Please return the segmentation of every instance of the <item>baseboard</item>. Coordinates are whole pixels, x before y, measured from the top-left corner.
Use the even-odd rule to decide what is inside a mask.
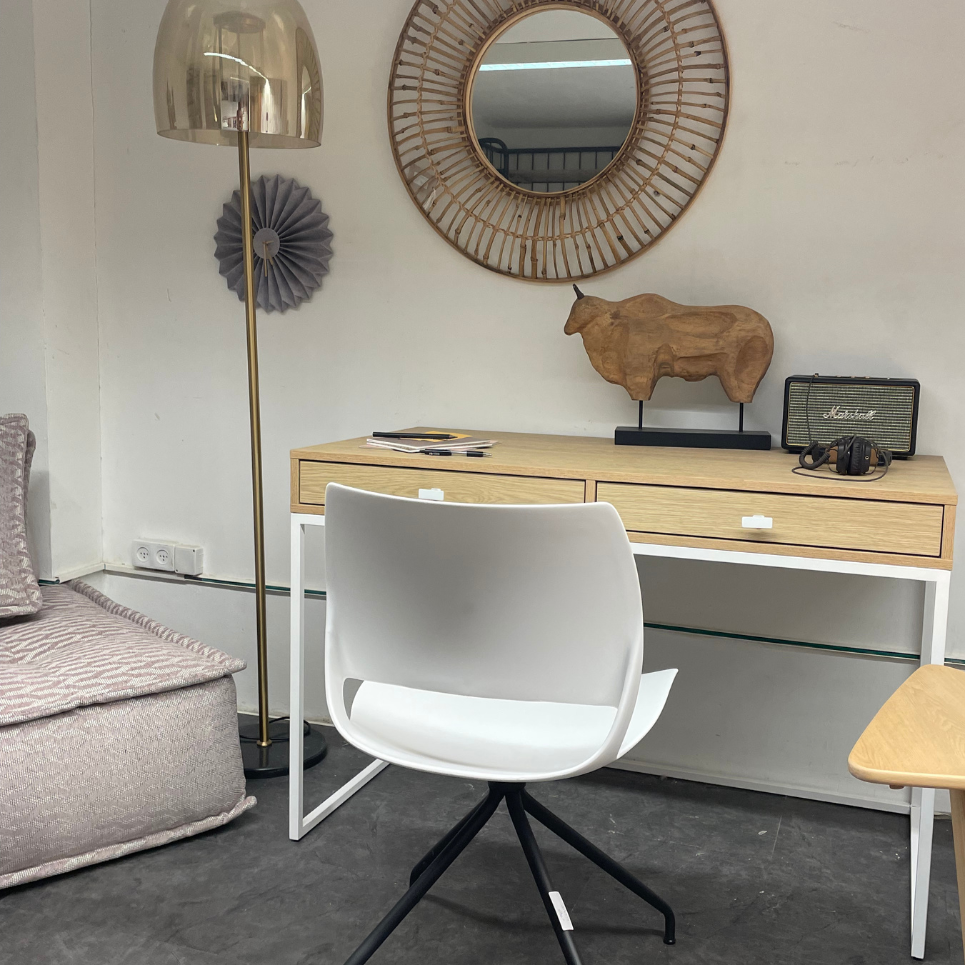
[[[184,585],[205,586],[251,593],[255,591],[255,584],[238,578],[214,576],[209,574],[200,576],[187,576],[168,571],[164,571],[135,567],[131,564],[107,562],[98,567],[108,574],[158,582],[177,583]],[[268,595],[290,596],[290,586],[267,584],[266,591]],[[325,591],[317,588],[305,587],[305,595],[309,598],[325,598]]]
[[[623,759],[609,766],[615,769],[748,790],[863,808],[903,814],[910,814],[910,804],[906,802],[889,802],[866,798],[857,794],[850,795],[787,784],[735,777],[685,768],[657,765]]]
[[[76,579],[96,573],[101,572],[105,569],[105,565],[103,561],[92,562],[63,570],[56,575],[50,582],[57,583],[64,583],[72,579]]]
[[[305,720],[312,725],[329,727],[334,728],[334,724],[330,717],[318,717],[314,718],[306,715]],[[257,717],[258,713],[258,706],[243,706],[239,705],[237,713],[241,715],[247,715]],[[271,711],[269,715],[272,718],[280,717],[285,715]]]

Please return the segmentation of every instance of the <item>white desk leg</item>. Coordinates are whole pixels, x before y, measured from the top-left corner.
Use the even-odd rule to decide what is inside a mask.
[[[291,840],[299,840],[303,833],[304,792],[303,747],[304,692],[304,583],[305,535],[304,524],[293,516],[291,531],[291,587],[290,600],[291,620],[290,643],[290,733],[289,737],[290,755],[289,780],[289,836]]]
[[[300,837],[306,834],[327,817],[384,769],[389,766],[387,761],[376,759],[331,795],[303,819]]]
[[[304,581],[305,547],[305,524],[324,525],[324,517],[300,517],[293,515],[291,533],[291,601],[290,670],[290,710],[289,827],[290,840],[299,840],[353,795],[387,766],[387,762],[375,760],[306,816],[304,812],[303,722],[304,716],[304,668],[305,592]]]
[[[924,957],[928,905],[935,802],[935,789],[915,787],[912,791],[911,812],[911,956],[920,959]],[[935,582],[926,582],[921,654],[921,664],[944,664],[945,652],[950,573],[943,572]]]

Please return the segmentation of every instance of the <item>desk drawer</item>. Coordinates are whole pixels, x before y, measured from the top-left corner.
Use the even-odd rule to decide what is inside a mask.
[[[937,557],[941,554],[943,506],[873,500],[802,496],[600,482],[597,491],[597,500],[611,503],[618,510],[628,531],[768,543]],[[771,529],[744,528],[742,518],[761,515],[772,520]]]
[[[473,503],[508,504],[544,504],[584,502],[584,481],[493,474],[462,471],[428,470],[340,463],[327,463],[303,461],[299,464],[299,501],[305,505],[324,505],[324,489],[330,481],[374,492],[417,498],[421,489],[440,489],[444,491],[446,501]]]

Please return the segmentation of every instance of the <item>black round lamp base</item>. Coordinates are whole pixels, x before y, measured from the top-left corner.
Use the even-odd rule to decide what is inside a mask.
[[[273,743],[265,747],[257,745],[258,719],[249,717],[239,728],[244,771],[247,778],[267,778],[283,776],[289,774],[289,746],[288,733],[289,723],[287,719],[272,721],[268,731]],[[319,730],[306,722],[303,726],[303,767],[307,769],[319,763],[327,754],[327,743]]]

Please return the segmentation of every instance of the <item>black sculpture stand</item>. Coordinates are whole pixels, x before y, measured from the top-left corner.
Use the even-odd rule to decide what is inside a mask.
[[[245,776],[251,778],[267,778],[283,776],[289,774],[289,745],[288,734],[289,722],[287,718],[273,720],[268,728],[272,743],[266,747],[257,745],[258,717],[250,717],[250,722],[242,721],[239,728],[244,771]],[[327,754],[327,743],[319,730],[306,722],[303,726],[303,768],[307,769],[319,763]]]
[[[616,428],[614,438],[615,445],[676,447],[683,448],[716,448],[741,450],[771,450],[771,434],[763,430],[743,430],[743,403],[740,403],[739,426],[737,430],[691,429],[643,427],[643,403],[639,402],[638,426],[621,426]]]
[[[567,965],[582,965],[574,940],[572,927],[565,909],[557,906],[560,896],[554,889],[527,816],[531,816],[658,911],[664,917],[663,942],[669,945],[675,944],[675,918],[671,907],[642,882],[528,794],[523,784],[505,784],[490,782],[488,796],[481,801],[440,840],[426,854],[412,869],[409,889],[348,959],[344,965],[364,965],[443,874],[491,818],[502,800],[506,801],[508,811]]]
[[[688,448],[710,448],[760,450],[771,450],[771,434],[766,431],[755,430],[742,432],[735,430],[708,430],[621,426],[616,428],[614,440],[616,445],[677,447]]]

